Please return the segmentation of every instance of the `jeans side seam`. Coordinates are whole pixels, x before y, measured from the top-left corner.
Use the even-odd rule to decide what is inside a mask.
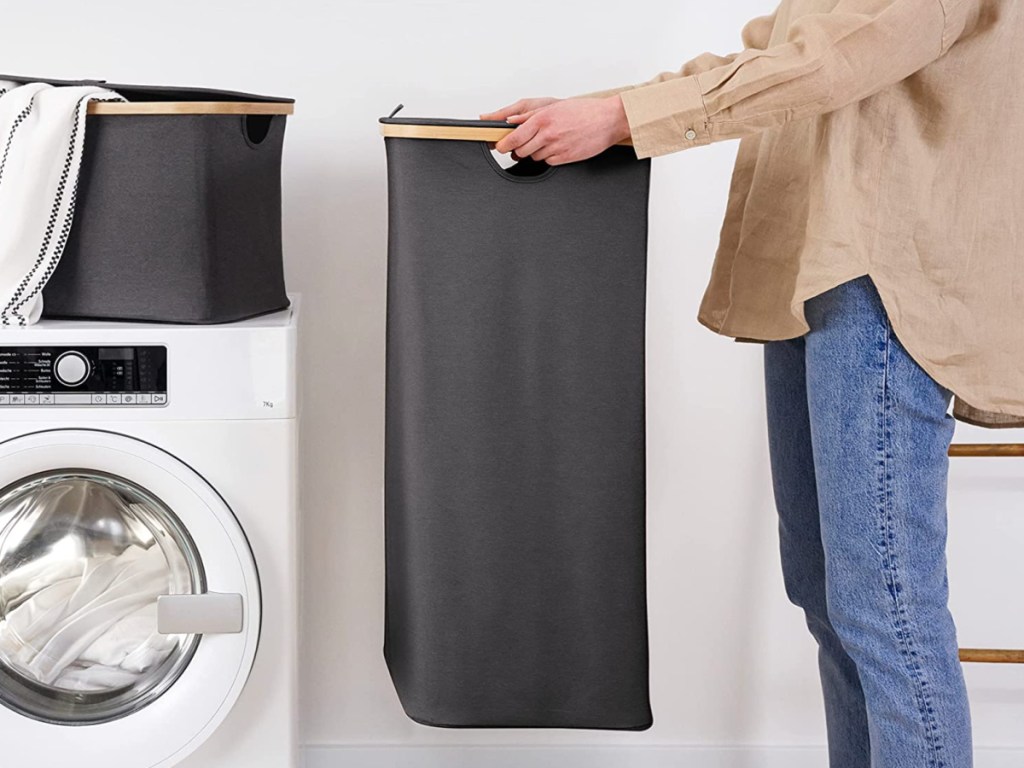
[[[893,337],[891,325],[884,319],[883,357],[879,415],[879,446],[881,453],[881,486],[879,495],[882,503],[881,515],[883,560],[886,568],[886,585],[892,599],[894,627],[907,668],[915,685],[915,696],[925,733],[925,740],[929,753],[928,768],[944,768],[945,764],[939,755],[942,748],[938,735],[934,712],[928,692],[928,684],[922,672],[917,652],[912,646],[910,627],[907,608],[900,597],[902,587],[898,571],[898,560],[895,550],[895,530],[893,509],[892,442],[892,396],[890,378],[890,364],[893,347]]]

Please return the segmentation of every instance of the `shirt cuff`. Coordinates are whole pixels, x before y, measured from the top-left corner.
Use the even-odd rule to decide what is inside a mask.
[[[668,80],[627,90],[619,94],[622,101],[630,128],[634,148],[638,158],[651,157],[711,143],[710,127],[700,85],[697,75]]]

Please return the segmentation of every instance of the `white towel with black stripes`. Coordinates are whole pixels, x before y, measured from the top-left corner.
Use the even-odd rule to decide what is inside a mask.
[[[85,139],[86,113],[90,101],[125,101],[115,92],[96,86],[53,86],[41,83],[23,84],[0,80],[0,326],[34,325],[42,313],[42,290],[61,257],[72,227],[79,172]]]

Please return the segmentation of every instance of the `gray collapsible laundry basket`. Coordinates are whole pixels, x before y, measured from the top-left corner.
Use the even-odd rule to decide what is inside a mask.
[[[287,308],[283,269],[281,226],[281,165],[286,116],[293,112],[293,100],[227,91],[59,80],[1,75],[0,80],[49,83],[55,85],[102,85],[121,94],[128,103],[92,103],[86,121],[86,136],[71,232],[61,259],[43,289],[43,314],[49,317],[192,323],[223,323]]]
[[[586,162],[554,167],[525,160],[506,170],[493,156],[488,143],[509,132],[504,123],[384,118],[389,188],[385,476],[386,616],[384,653],[403,708],[415,721],[434,726],[644,729],[650,726],[645,565],[645,478],[644,333],[649,160],[638,161],[631,147],[617,146]]]

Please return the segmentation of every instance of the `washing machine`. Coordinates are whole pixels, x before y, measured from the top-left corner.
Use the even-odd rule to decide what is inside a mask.
[[[0,765],[9,768],[296,768],[297,757],[297,646],[296,334],[298,296],[289,310],[229,325],[193,326],[45,320],[26,329],[0,329]]]

